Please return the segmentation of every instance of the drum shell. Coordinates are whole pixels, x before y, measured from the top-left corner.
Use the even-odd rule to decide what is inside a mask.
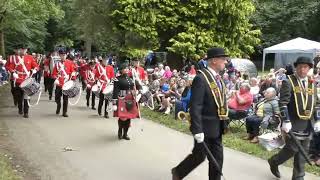
[[[77,96],[80,92],[80,88],[76,86],[76,85],[74,82],[73,84],[70,88],[66,89],[64,86],[62,89],[62,93],[70,98],[73,98]],[[67,84],[66,82],[65,85]]]
[[[32,96],[37,93],[39,92],[40,88],[40,84],[38,83],[33,79],[26,79],[25,81],[21,83],[20,88],[27,94],[25,95]]]

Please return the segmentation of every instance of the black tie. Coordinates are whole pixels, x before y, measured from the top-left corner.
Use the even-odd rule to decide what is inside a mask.
[[[302,80],[302,84],[304,89],[306,89],[306,84],[305,80]]]

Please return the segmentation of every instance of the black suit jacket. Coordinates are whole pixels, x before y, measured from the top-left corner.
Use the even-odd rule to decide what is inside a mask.
[[[190,129],[193,134],[204,133],[205,137],[212,138],[217,138],[221,136],[224,129],[224,125],[225,121],[220,120],[218,113],[216,104],[210,88],[203,74],[198,74],[193,81],[192,87],[190,111],[191,119],[191,124]]]

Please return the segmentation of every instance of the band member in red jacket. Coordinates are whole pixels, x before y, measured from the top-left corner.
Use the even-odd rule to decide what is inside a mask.
[[[24,45],[17,45],[16,50],[16,55],[11,56],[9,61],[10,61],[8,65],[7,64],[8,70],[11,74],[12,73],[14,80],[13,86],[15,87],[14,90],[14,96],[16,97],[18,105],[19,113],[20,114],[24,114],[24,118],[28,118],[29,116],[29,107],[28,100],[29,98],[20,87],[20,84],[26,79],[30,77],[37,72],[37,71],[39,67],[35,60],[34,60],[32,56],[27,54],[27,50]]]
[[[111,79],[115,78],[114,70],[112,66],[110,65],[106,65],[106,63],[103,59],[99,60],[99,64],[96,64],[96,68],[95,72],[96,78],[98,85],[100,85],[101,89],[99,98],[98,113],[101,117],[101,110],[104,102],[105,100],[105,111],[104,116],[105,118],[109,118],[107,110],[107,107],[109,103],[109,100],[104,98],[103,90],[107,87],[111,80]]]
[[[85,59],[81,58],[79,61],[80,70],[79,74],[80,72],[80,80],[82,83],[82,89],[83,91],[86,87],[86,81],[85,83],[86,77],[86,71],[90,65],[88,65],[87,61]]]
[[[52,55],[48,55],[45,59],[43,63],[43,69],[44,81],[45,91],[46,93],[48,89],[49,96],[49,100],[53,99],[52,98],[54,83],[54,78],[53,80],[52,75],[54,64],[54,58],[53,60]]]
[[[93,110],[96,110],[95,105],[95,95],[91,90],[92,86],[94,85],[96,80],[95,79],[95,66],[94,62],[89,62],[88,66],[87,64],[86,66],[83,73],[84,82],[86,83],[86,88],[87,86],[86,93],[87,107],[89,107],[89,104],[90,94],[92,94],[92,98],[91,105]]]
[[[61,104],[61,96],[63,96],[63,114],[62,112],[63,117],[68,117],[67,113],[68,103],[68,96],[62,94],[62,88],[65,82],[76,79],[75,64],[70,60],[66,59],[67,56],[65,51],[63,50],[59,50],[59,55],[61,59],[61,61],[56,63],[53,70],[52,76],[55,80],[54,84],[56,85],[55,96],[55,101],[57,104],[56,114],[60,114]]]

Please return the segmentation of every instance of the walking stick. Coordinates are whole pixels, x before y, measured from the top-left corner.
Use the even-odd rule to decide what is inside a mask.
[[[296,137],[290,130],[288,133],[289,137],[293,140],[294,144],[297,146],[299,151],[302,155],[308,164],[312,166],[312,163],[308,156],[307,152],[305,151],[301,144]]]
[[[206,151],[208,157],[209,163],[213,163],[212,164],[215,168],[219,174],[220,175],[226,180],[226,179],[223,174],[222,172],[222,168],[214,157],[209,148],[208,149],[208,145],[204,142],[202,143]]]

